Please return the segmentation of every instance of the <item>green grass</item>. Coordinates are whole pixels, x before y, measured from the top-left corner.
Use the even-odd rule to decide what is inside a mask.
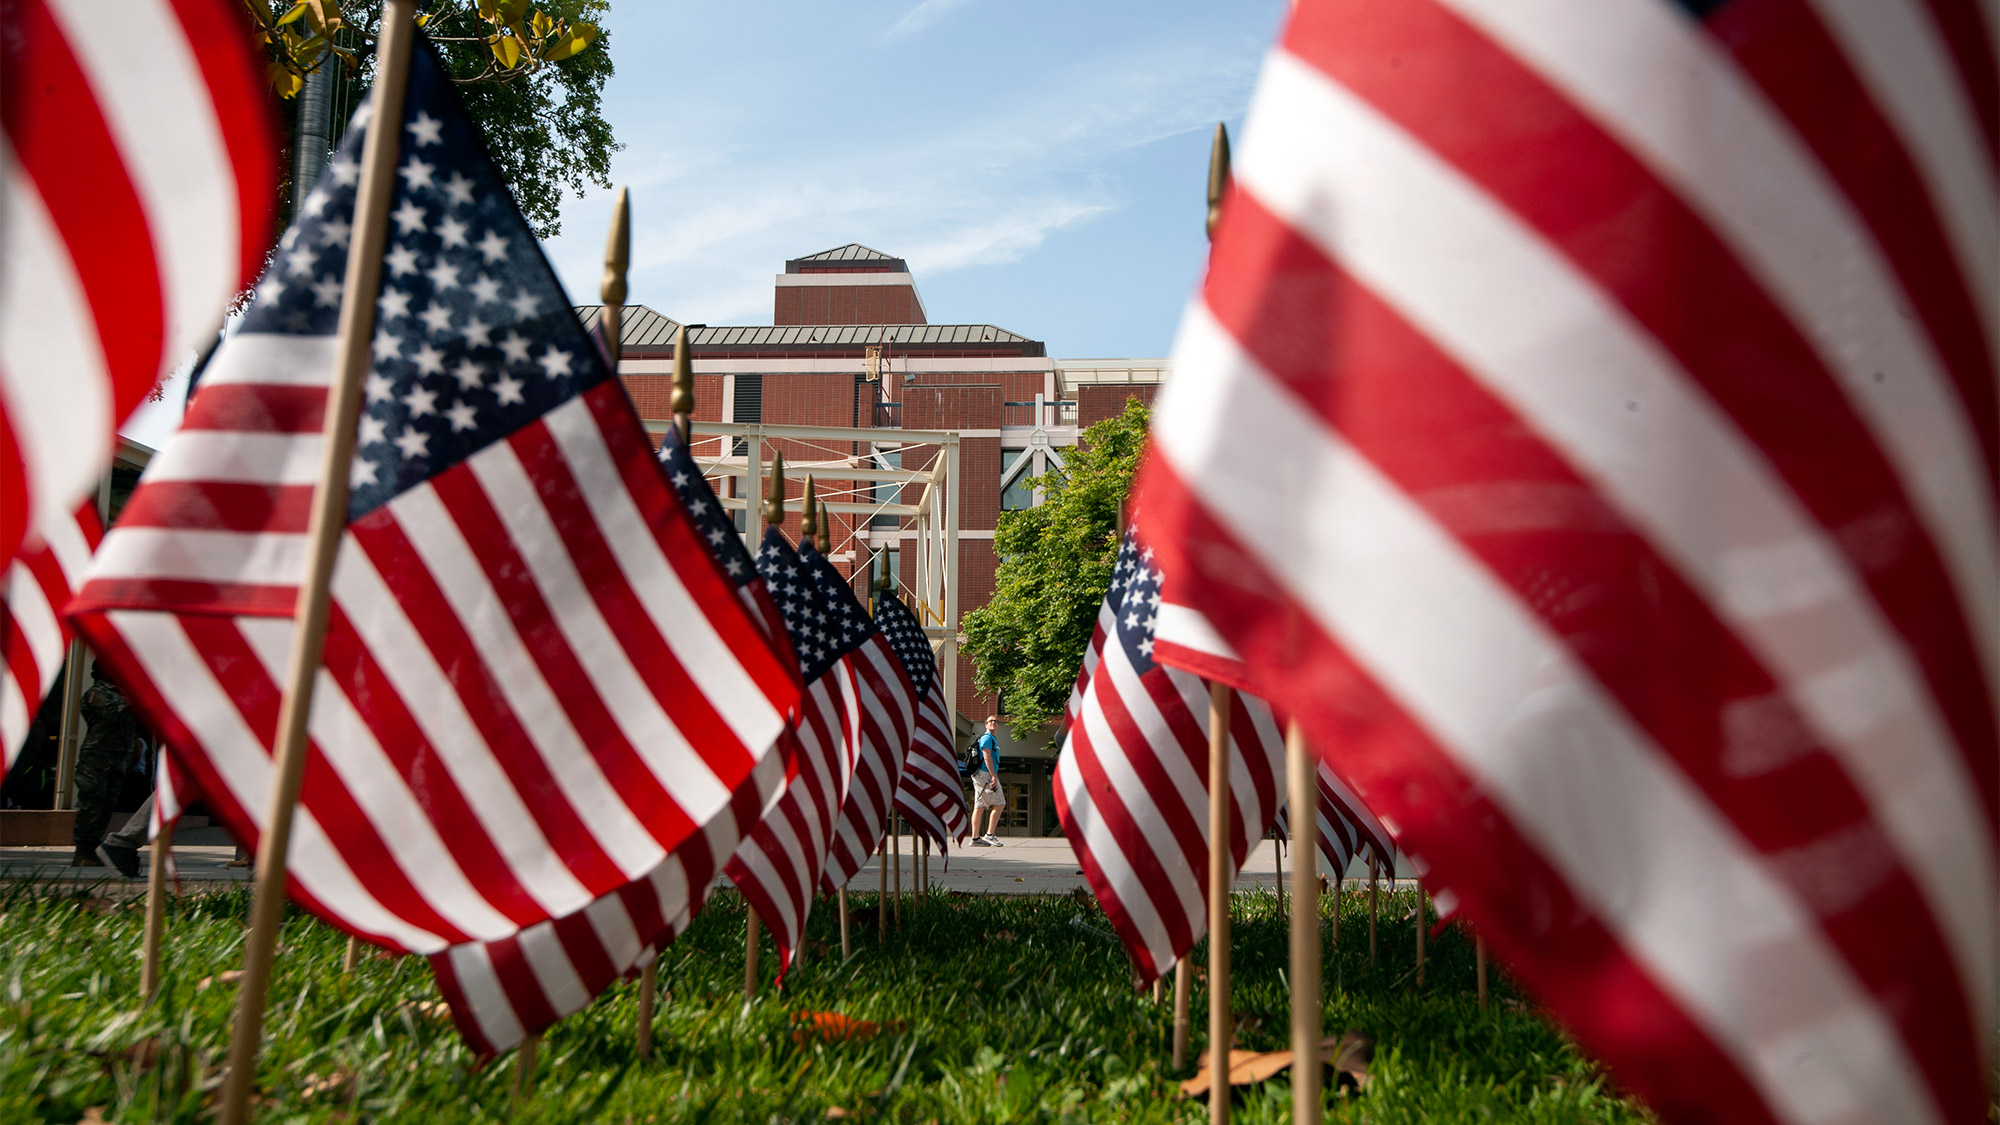
[[[913,906],[885,943],[857,924],[854,958],[842,964],[832,909],[817,910],[809,936],[819,947],[746,1013],[741,1001],[743,904],[725,893],[662,958],[654,1059],[635,1063],[636,984],[629,981],[546,1035],[531,1104],[514,1106],[514,1056],[479,1064],[449,1025],[418,1006],[437,995],[421,959],[365,960],[357,973],[342,973],[343,936],[297,911],[288,917],[272,993],[259,1079],[268,1121],[774,1122],[823,1120],[833,1106],[854,1117],[892,1122],[1205,1121],[1204,1106],[1179,1100],[1169,1065],[1171,1007],[1132,987],[1129,967],[1098,907],[1075,897],[998,898],[938,895]],[[97,1105],[106,1120],[195,1122],[211,1112],[235,988],[202,980],[237,966],[248,897],[240,891],[188,897],[170,911],[164,990],[154,1006],[136,1005],[141,907],[20,884],[0,888],[0,1121],[76,1121]],[[1342,904],[1343,947],[1326,960],[1326,1028],[1370,1032],[1379,1042],[1367,1093],[1329,1096],[1329,1121],[1634,1122],[1651,1120],[1494,974],[1494,1006],[1482,1014],[1474,1003],[1472,945],[1454,932],[1435,940],[1423,990],[1412,981],[1414,903],[1408,895],[1384,900],[1380,968],[1368,965],[1365,900],[1349,894]],[[1288,1033],[1284,922],[1270,894],[1238,895],[1233,953],[1240,1047],[1282,1048]],[[796,1010],[831,1010],[906,1027],[867,1042],[795,1044],[789,1017]],[[1244,1123],[1289,1121],[1289,1090],[1281,1079],[1251,1093],[1237,1115]],[[1197,1050],[1207,1021],[1199,988],[1193,1018]],[[856,897],[856,922],[873,923],[873,899]]]

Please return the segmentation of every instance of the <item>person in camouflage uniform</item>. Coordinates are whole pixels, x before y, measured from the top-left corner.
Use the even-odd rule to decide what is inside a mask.
[[[95,850],[104,836],[136,748],[137,719],[119,689],[100,666],[95,681],[82,699],[82,716],[88,724],[76,767],[77,813],[74,825],[72,866],[100,866]]]

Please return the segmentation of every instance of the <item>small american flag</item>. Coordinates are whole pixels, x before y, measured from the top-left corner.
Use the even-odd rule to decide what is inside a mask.
[[[2000,336],[2000,207],[1992,4],[1751,0],[1302,0],[1259,81],[1200,297],[1187,312],[1153,430],[1137,525],[1159,549],[1174,600],[1202,612],[1248,670],[1247,686],[1299,718],[1316,747],[1392,830],[1442,902],[1453,900],[1524,984],[1666,1120],[1971,1122],[1986,1113],[2000,956],[1999,529],[1995,355]]]
[[[234,0],[131,0],[111,12],[89,0],[8,0],[0,5],[0,125],[6,157],[0,160],[0,423],[0,566],[6,566],[38,525],[61,519],[94,489],[116,451],[116,429],[170,370],[216,336],[226,308],[260,267],[268,247],[279,170],[278,135],[247,22]]]
[[[826,607],[823,627],[856,639],[842,663],[847,670],[842,701],[848,742],[855,747],[853,777],[840,812],[821,885],[825,892],[834,893],[857,874],[886,835],[894,792],[902,776],[916,716],[914,688],[885,636],[852,593],[844,579],[811,544],[801,544],[798,554],[806,572],[813,578]]]
[[[921,834],[946,850],[950,840],[963,839],[971,829],[964,788],[958,772],[952,723],[937,672],[934,650],[917,620],[894,594],[884,594],[875,605],[875,619],[917,692],[915,727],[900,784],[896,792],[896,809]]]
[[[14,763],[41,704],[59,674],[72,631],[61,613],[102,534],[94,503],[86,503],[70,514],[46,512],[6,571],[0,587],[0,777],[4,777]]]
[[[1144,981],[1151,980],[1184,956],[1207,931],[1209,687],[1192,673],[1158,664],[1153,657],[1161,580],[1150,549],[1128,531],[1069,705],[1053,785],[1057,811],[1085,874]],[[1267,704],[1233,692],[1230,711],[1231,853],[1233,868],[1239,872],[1252,847],[1269,830],[1283,797],[1284,737]]]
[[[580,912],[524,928],[519,934],[491,941],[464,943],[430,955],[435,978],[467,1043],[484,1056],[504,1051],[587,1006],[616,980],[645,964],[682,933],[706,902],[722,866],[799,767],[795,736],[789,729],[775,752],[761,759],[749,784],[739,787],[725,812],[646,875],[596,899]],[[747,610],[762,624],[788,663],[791,659],[774,603],[733,526],[677,434],[668,433],[657,457],[704,546]]]
[[[666,479],[627,399],[581,328],[429,47],[418,45],[398,141],[393,220],[379,293],[353,295],[378,309],[348,513],[332,579],[330,625],[309,724],[311,743],[288,863],[292,894],[336,924],[392,949],[428,953],[574,914],[695,842],[757,776],[798,701],[797,683],[714,561]],[[79,624],[189,772],[204,799],[246,843],[262,828],[275,723],[317,465],[363,133],[382,123],[358,122],[284,239],[237,332],[216,351],[180,431],[154,459],[76,603]]]
[[[855,694],[849,658],[867,638],[867,632],[831,604],[809,568],[775,527],[768,527],[755,563],[783,616],[785,628],[801,658],[801,674],[806,684],[804,703],[792,733],[796,772],[782,795],[738,848],[726,870],[771,934],[779,957],[780,982],[800,941],[827,862],[841,808],[852,783],[859,743],[849,737],[845,700]]]

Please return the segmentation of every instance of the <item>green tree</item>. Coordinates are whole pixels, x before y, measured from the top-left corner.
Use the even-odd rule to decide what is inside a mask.
[[[1045,725],[1062,713],[1090,639],[1097,613],[1113,572],[1118,546],[1116,524],[1146,440],[1149,410],[1133,397],[1121,414],[1088,427],[1077,449],[1066,456],[1067,472],[1051,479],[1043,505],[1001,514],[994,542],[999,561],[993,600],[965,616],[963,645],[975,668],[975,682],[981,691],[998,693],[1017,732]]]
[[[565,194],[583,191],[587,182],[609,188],[609,160],[619,146],[601,111],[601,88],[614,71],[607,36],[599,27],[609,0],[421,0],[418,17],[456,83],[467,110],[486,137],[488,148],[535,233],[544,239],[560,233],[560,206]],[[269,58],[268,80],[283,98],[295,97],[308,73],[322,67],[337,67],[335,138],[371,87],[382,0],[244,0]]]

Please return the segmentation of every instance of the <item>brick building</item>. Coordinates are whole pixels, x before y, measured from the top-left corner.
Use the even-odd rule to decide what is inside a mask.
[[[1001,509],[1036,503],[1033,477],[1054,467],[1081,427],[1118,412],[1129,394],[1149,401],[1165,373],[1164,360],[1052,360],[1044,343],[988,323],[932,324],[905,260],[854,244],[787,261],[776,279],[771,326],[688,326],[695,377],[696,421],[954,432],[958,436],[960,493],[959,584],[961,614],[986,603],[994,589],[993,535]],[[619,372],[643,418],[661,424],[667,419],[676,321],[644,305],[627,305],[623,315]],[[890,566],[906,587],[913,581],[914,558],[903,547],[914,532],[896,517],[854,512],[833,512],[832,561],[860,587],[882,565]],[[792,439],[765,439],[792,463],[850,458],[853,464],[907,469],[928,467],[937,448],[875,439],[813,443]],[[1054,756],[1043,736],[1004,747],[1021,772],[1005,779],[1016,791],[1009,817],[1014,832],[1053,831],[1045,765]],[[815,486],[824,499],[850,503],[913,502],[902,485],[820,477]],[[986,714],[999,710],[994,699],[976,692],[970,662],[960,656],[956,680],[962,742]],[[740,495],[744,479],[724,475],[717,484],[724,496]],[[720,440],[696,444],[703,459],[727,455]],[[788,492],[797,497],[803,480],[788,472]],[[601,308],[587,305],[578,311],[593,324]],[[797,516],[790,516],[785,531],[796,539]]]

